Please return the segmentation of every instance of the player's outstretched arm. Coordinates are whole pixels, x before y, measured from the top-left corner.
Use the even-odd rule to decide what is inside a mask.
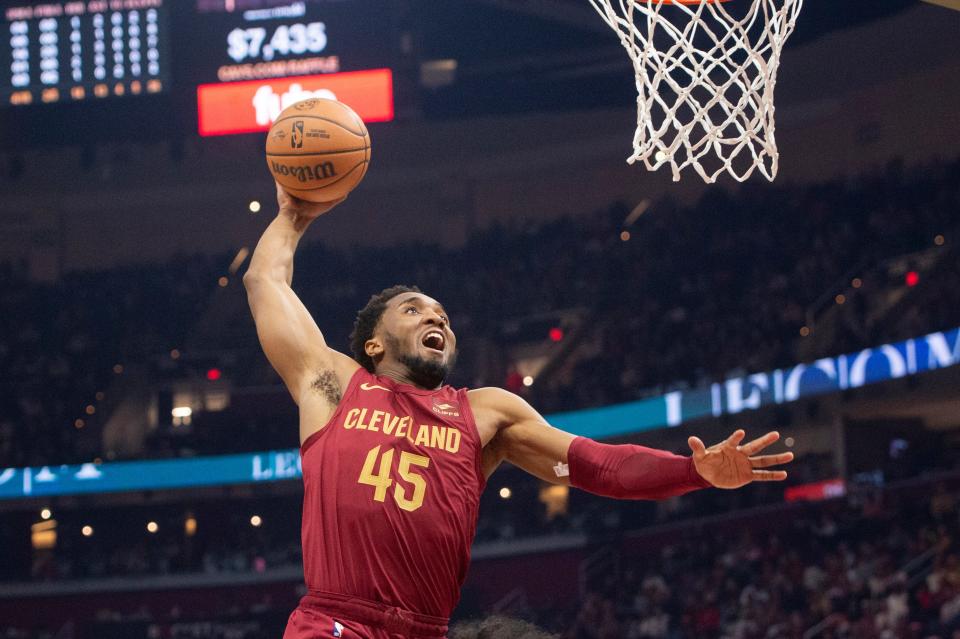
[[[327,376],[328,387],[344,388],[358,365],[353,359],[329,349],[320,330],[307,309],[291,288],[294,252],[307,227],[318,217],[333,208],[338,202],[314,204],[292,198],[278,187],[279,213],[263,234],[253,254],[249,268],[243,279],[262,348],[271,364],[281,377],[298,406],[318,379]],[[330,392],[326,399],[332,400],[336,393]]]
[[[502,460],[506,460],[546,481],[571,485],[599,495],[627,499],[660,499],[679,495],[704,487],[737,488],[753,481],[779,481],[786,478],[786,471],[762,469],[790,462],[794,454],[756,455],[763,449],[777,440],[780,434],[772,432],[745,445],[739,445],[746,434],[740,429],[723,442],[707,449],[697,437],[688,438],[693,454],[690,458],[663,451],[630,444],[616,445],[603,444],[567,433],[551,426],[523,399],[502,389],[486,388],[471,392],[471,406],[496,420],[498,432],[488,445],[484,461],[488,476]]]

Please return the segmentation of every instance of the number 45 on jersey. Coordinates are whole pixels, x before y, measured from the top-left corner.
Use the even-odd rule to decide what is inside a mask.
[[[401,509],[410,512],[417,510],[423,505],[426,489],[426,481],[422,475],[413,471],[412,467],[428,468],[431,460],[425,456],[401,451],[397,473],[401,479],[412,487],[412,496],[407,497],[408,487],[403,485],[391,476],[395,449],[391,448],[380,455],[381,446],[379,445],[369,451],[365,459],[358,483],[375,487],[373,499],[379,502],[385,502],[388,489],[393,486],[393,499]],[[378,467],[374,473],[374,466]]]

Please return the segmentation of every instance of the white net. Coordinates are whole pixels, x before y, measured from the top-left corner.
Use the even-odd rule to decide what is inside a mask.
[[[634,152],[627,162],[642,161],[650,171],[669,163],[674,181],[679,181],[681,171],[690,166],[709,184],[724,172],[743,182],[757,169],[770,181],[777,174],[779,154],[776,147],[773,97],[781,49],[794,28],[803,0],[732,0],[728,3],[689,0],[685,3],[656,0],[588,0],[617,34],[634,64],[638,94],[638,124],[634,138]]]

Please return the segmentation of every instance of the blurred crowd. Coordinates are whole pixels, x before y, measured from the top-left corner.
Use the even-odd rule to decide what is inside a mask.
[[[796,362],[810,310],[844,289],[850,297],[840,331],[810,355],[826,355],[960,325],[960,262],[952,246],[960,236],[955,214],[960,206],[960,160],[907,169],[897,164],[871,175],[808,186],[746,185],[735,193],[713,189],[689,207],[664,199],[635,212],[620,203],[602,211],[534,226],[523,222],[479,230],[457,249],[415,245],[335,250],[307,238],[297,257],[295,287],[309,309],[323,309],[322,326],[330,345],[345,350],[354,315],[370,294],[396,283],[414,283],[446,304],[464,349],[453,383],[507,385],[512,363],[504,343],[508,325],[526,317],[571,308],[581,309],[588,327],[553,370],[530,387],[517,387],[543,412],[594,406],[632,399],[675,386],[717,379],[732,371],[759,371]],[[111,459],[89,426],[107,419],[122,397],[117,377],[138,369],[158,384],[202,376],[207,367],[217,367],[234,388],[280,383],[261,355],[238,276],[227,272],[233,255],[178,257],[163,265],[119,268],[101,273],[72,273],[53,284],[30,283],[17,265],[0,266],[0,374],[4,390],[0,410],[0,467]],[[845,278],[870,272],[885,259],[935,248],[940,251],[917,286],[885,321],[867,318],[863,296],[880,293],[873,281],[852,292]],[[208,454],[290,440],[288,424],[272,420],[244,425],[245,438],[232,429],[206,428],[189,447],[189,454]],[[161,435],[138,456],[186,454]]]
[[[956,486],[922,484],[902,493],[868,491],[823,504],[799,517],[788,516],[780,528],[772,531],[740,530],[694,536],[683,532],[683,540],[663,546],[657,553],[626,564],[627,568],[603,576],[570,617],[558,619],[555,626],[566,637],[582,639],[762,639],[954,639],[960,635],[960,551]]]
[[[886,488],[856,486],[844,497],[821,502],[772,505],[705,517],[632,533],[628,524],[595,537],[592,549],[604,547],[611,558],[591,571],[572,563],[568,568],[583,575],[579,603],[518,604],[499,611],[529,620],[565,639],[954,639],[960,635],[960,511],[957,497],[960,479],[956,471],[935,477],[915,479]],[[296,598],[294,590],[274,597],[275,587],[260,590],[260,602],[248,604],[241,598],[217,608],[217,614],[196,611],[197,605],[215,599],[229,602],[232,585],[206,589],[197,602],[144,595],[141,605],[128,595],[124,609],[99,611],[97,636],[142,636],[143,626],[178,627],[189,636],[217,637],[216,627],[237,638],[269,636],[279,631]],[[240,531],[230,557],[216,567],[212,558],[197,565],[203,574],[226,571],[239,575],[261,573],[295,559],[261,554],[260,548],[286,548],[275,534],[245,533],[241,521],[225,517],[224,531]],[[75,563],[98,563],[74,547]],[[146,567],[127,567],[128,575],[148,576]],[[40,636],[25,632],[10,637]],[[463,619],[464,609],[454,619]]]
[[[150,366],[157,354],[178,343],[187,328],[209,299],[208,273],[213,271],[213,260],[200,256],[178,258],[165,265],[119,268],[102,272],[80,272],[67,274],[55,283],[29,282],[23,269],[11,264],[0,264],[0,456],[0,468],[66,462],[89,461],[103,452],[98,437],[87,435],[89,425],[106,418],[120,398],[106,396],[112,381],[133,364]]]
[[[113,577],[140,577],[179,574],[255,574],[279,568],[299,568],[302,562],[299,533],[300,494],[294,491],[282,497],[237,500],[195,501],[189,505],[177,503],[147,507],[92,507],[81,510],[57,509],[53,511],[58,531],[56,547],[48,549],[33,549],[30,561],[1,576],[11,581],[61,582],[65,580]],[[5,567],[14,569],[15,557]],[[84,535],[85,526],[90,534]]]
[[[585,242],[585,250],[595,254],[596,263],[587,268],[598,274],[580,295],[595,301],[596,330],[587,356],[575,360],[533,395],[545,409],[568,409],[634,399],[671,386],[690,386],[723,378],[732,371],[762,371],[796,363],[805,325],[844,293],[845,329],[812,351],[804,351],[807,357],[829,356],[959,325],[960,315],[956,286],[960,281],[955,250],[937,264],[917,287],[914,296],[883,321],[867,322],[865,297],[891,287],[904,288],[903,276],[881,282],[877,267],[887,259],[955,243],[960,199],[960,161],[908,170],[894,164],[878,174],[806,188],[787,186],[749,186],[735,194],[712,190],[694,207],[681,207],[662,202],[652,205],[628,230],[631,239],[618,247],[611,232],[607,244]],[[591,238],[591,233],[582,229],[578,237]]]

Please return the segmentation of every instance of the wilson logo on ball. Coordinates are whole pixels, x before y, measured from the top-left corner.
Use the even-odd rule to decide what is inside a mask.
[[[292,127],[291,144],[293,149],[298,149],[303,147],[304,131],[304,123],[301,119],[293,123]]]
[[[314,180],[321,180],[338,176],[333,162],[323,162],[312,166],[308,165],[298,166],[290,166],[282,164],[274,160],[272,164],[273,173],[284,176],[293,176],[301,183]]]

